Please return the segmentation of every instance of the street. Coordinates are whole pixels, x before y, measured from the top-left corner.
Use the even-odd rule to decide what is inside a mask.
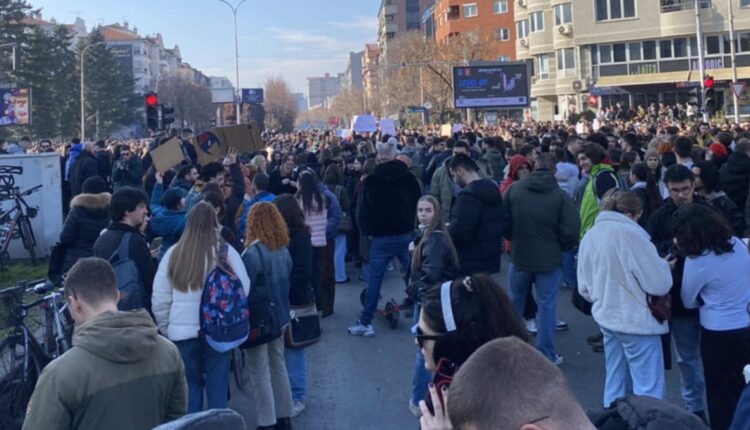
[[[377,316],[374,322],[376,333],[375,338],[362,338],[350,336],[345,328],[357,320],[360,310],[359,295],[365,284],[355,280],[350,283],[337,285],[335,314],[323,320],[323,340],[308,349],[308,386],[306,408],[293,422],[295,429],[312,430],[379,429],[418,429],[418,420],[411,415],[408,406],[416,349],[413,339],[409,331],[412,322],[402,316],[396,329],[390,330],[384,318]],[[561,367],[585,411],[600,410],[604,379],[603,354],[594,353],[586,342],[586,337],[598,331],[594,321],[577,311],[570,303],[570,290],[562,289],[558,302],[558,317],[569,324],[569,331],[556,333],[557,352],[566,358]],[[399,302],[403,297],[403,283],[398,272],[389,272],[386,276],[382,291],[383,299],[394,297]],[[254,429],[253,400],[243,396],[234,396],[229,406],[241,412],[248,423],[248,429]],[[667,398],[674,403],[680,402],[679,373],[674,362],[673,369],[667,372]],[[504,255],[500,279],[503,286],[507,286],[507,259]],[[348,275],[356,280],[357,272],[351,265]]]

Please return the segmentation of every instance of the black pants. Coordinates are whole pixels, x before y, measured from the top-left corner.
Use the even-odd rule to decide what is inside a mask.
[[[714,331],[702,328],[701,333],[701,352],[703,363],[710,423],[713,430],[726,430],[730,426],[736,406],[745,385],[742,373],[743,368],[746,364],[750,364],[750,332],[747,328],[727,331]]]
[[[533,296],[531,287],[529,289],[525,299],[523,317],[526,320],[535,319],[537,312],[538,308],[534,297]]]
[[[316,300],[316,306],[325,316],[333,312],[335,297],[335,279],[333,258],[334,244],[334,240],[328,240],[326,247],[313,247],[313,287]]]

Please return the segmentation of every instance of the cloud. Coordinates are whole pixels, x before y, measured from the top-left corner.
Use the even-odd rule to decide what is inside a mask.
[[[326,24],[337,29],[347,30],[348,29],[361,29],[374,32],[378,30],[378,17],[362,16],[356,16],[351,19],[346,21],[329,21],[324,24]]]
[[[331,51],[339,51],[346,48],[348,44],[346,40],[342,40],[331,36],[308,31],[278,27],[271,27],[266,29],[278,40],[282,43],[290,45],[312,45],[324,50]]]

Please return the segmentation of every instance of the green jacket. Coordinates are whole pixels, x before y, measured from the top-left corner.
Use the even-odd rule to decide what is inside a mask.
[[[589,175],[589,180],[585,188],[581,202],[579,211],[581,223],[579,238],[580,241],[587,231],[592,227],[599,212],[599,197],[597,197],[597,192],[603,193],[607,190],[595,190],[595,185],[598,179],[598,175],[602,172],[609,172],[614,178],[614,169],[610,166],[606,164],[597,164],[593,166]],[[616,176],[613,183],[617,186]]]
[[[152,319],[145,310],[104,313],[76,328],[73,337],[73,348],[49,364],[42,372],[28,406],[23,430],[68,430],[141,430],[149,429],[184,415],[187,407],[187,390],[183,362],[176,346],[158,334]]]
[[[443,220],[449,220],[450,218],[453,201],[454,197],[453,182],[448,170],[447,166],[452,158],[452,156],[445,161],[445,163],[436,170],[432,178],[430,186],[430,194],[434,196],[438,201],[440,203],[443,214]]]
[[[507,164],[505,157],[502,152],[495,148],[491,148],[483,155],[482,155],[481,159],[486,161],[492,169],[493,179],[499,184],[503,182],[504,176],[504,169]]]

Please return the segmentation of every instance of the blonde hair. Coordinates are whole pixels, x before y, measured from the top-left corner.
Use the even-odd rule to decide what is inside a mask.
[[[261,155],[256,155],[249,163],[252,168],[253,166],[254,172],[255,174],[260,173],[266,174],[265,165],[265,164],[267,160]]]
[[[600,209],[603,211],[614,211],[619,213],[636,215],[641,213],[643,209],[643,203],[636,193],[632,191],[615,188],[606,192],[602,198],[600,204]]]
[[[206,202],[199,202],[189,212],[184,232],[172,251],[168,266],[168,278],[173,288],[181,292],[200,291],[203,287],[205,280],[207,268],[214,267],[216,259],[216,249],[220,241],[217,217],[213,206]]]

